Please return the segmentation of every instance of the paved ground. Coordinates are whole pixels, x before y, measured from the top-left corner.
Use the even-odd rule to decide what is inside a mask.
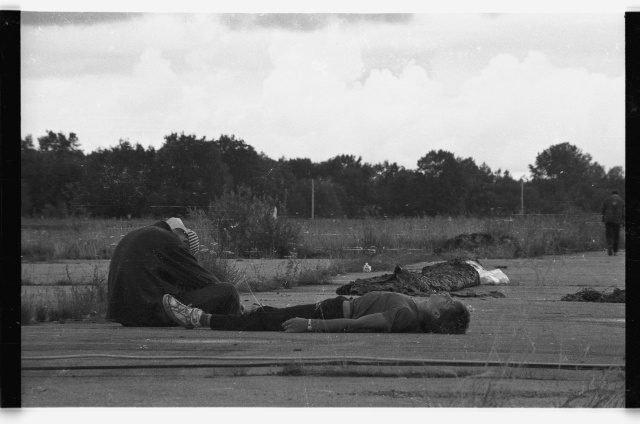
[[[473,307],[471,327],[466,335],[370,334],[309,334],[216,332],[206,329],[187,330],[180,328],[127,328],[98,321],[69,322],[24,326],[22,332],[23,354],[23,406],[412,406],[559,406],[566,403],[571,406],[622,406],[624,379],[619,367],[625,365],[625,325],[624,304],[560,302],[559,298],[587,286],[601,290],[625,287],[624,252],[616,257],[592,253],[534,259],[482,261],[487,268],[501,266],[511,281],[510,286],[482,286],[475,289],[477,293],[499,290],[506,298],[466,298],[462,300]],[[333,285],[297,288],[276,293],[244,294],[246,304],[258,300],[274,306],[313,302],[334,295],[336,287],[365,274],[352,274],[335,278]]]

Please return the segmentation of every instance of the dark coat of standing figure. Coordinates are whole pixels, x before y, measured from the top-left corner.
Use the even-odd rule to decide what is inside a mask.
[[[605,224],[606,237],[608,254],[609,256],[616,255],[618,251],[620,227],[624,225],[625,217],[625,211],[624,202],[618,194],[618,190],[613,190],[612,195],[605,200],[602,209],[602,220]]]
[[[165,294],[170,294],[186,304],[191,304],[210,313],[235,315],[240,314],[239,296],[233,284],[221,282],[207,270],[201,266],[190,251],[188,234],[193,232],[187,229],[179,218],[173,218],[131,231],[123,237],[114,250],[110,264],[108,279],[108,303],[106,319],[120,323],[125,326],[173,326],[177,325],[166,315],[161,301]]]

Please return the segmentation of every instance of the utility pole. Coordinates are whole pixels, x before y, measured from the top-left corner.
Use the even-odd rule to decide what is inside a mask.
[[[524,215],[524,182],[521,178],[521,206],[520,211],[521,209],[521,215]]]
[[[314,196],[314,179],[311,179],[311,219],[314,219],[314,206],[315,201]]]

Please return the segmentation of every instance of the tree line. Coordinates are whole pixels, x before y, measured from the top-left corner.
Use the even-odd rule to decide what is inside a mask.
[[[521,197],[524,193],[524,213],[598,213],[605,197],[615,188],[624,193],[625,177],[622,166],[616,166],[607,171],[587,154],[569,143],[555,144],[538,154],[533,165],[529,165],[530,177],[523,181],[514,179],[507,170],[492,171],[484,162],[478,166],[472,158],[462,158],[443,150],[432,150],[417,160],[417,169],[408,169],[395,163],[369,164],[352,155],[340,155],[316,164],[307,158],[273,160],[233,135],[222,135],[216,140],[175,133],[165,136],[162,148],[144,147],[125,140],[108,149],[102,148],[88,154],[83,153],[77,135],[48,131],[35,142],[30,134],[21,141],[21,211],[24,216],[65,216],[77,214],[100,217],[135,217],[185,215],[192,209],[211,209],[221,197],[233,193],[258,197],[277,208],[279,215],[307,218],[312,216],[330,218],[435,216],[497,216],[521,213]]]

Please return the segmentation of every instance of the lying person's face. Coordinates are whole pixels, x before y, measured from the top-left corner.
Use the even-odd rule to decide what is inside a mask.
[[[426,303],[427,303],[429,310],[434,311],[440,311],[448,308],[451,303],[453,303],[453,300],[449,293],[441,293],[439,294],[434,294],[429,297]]]

